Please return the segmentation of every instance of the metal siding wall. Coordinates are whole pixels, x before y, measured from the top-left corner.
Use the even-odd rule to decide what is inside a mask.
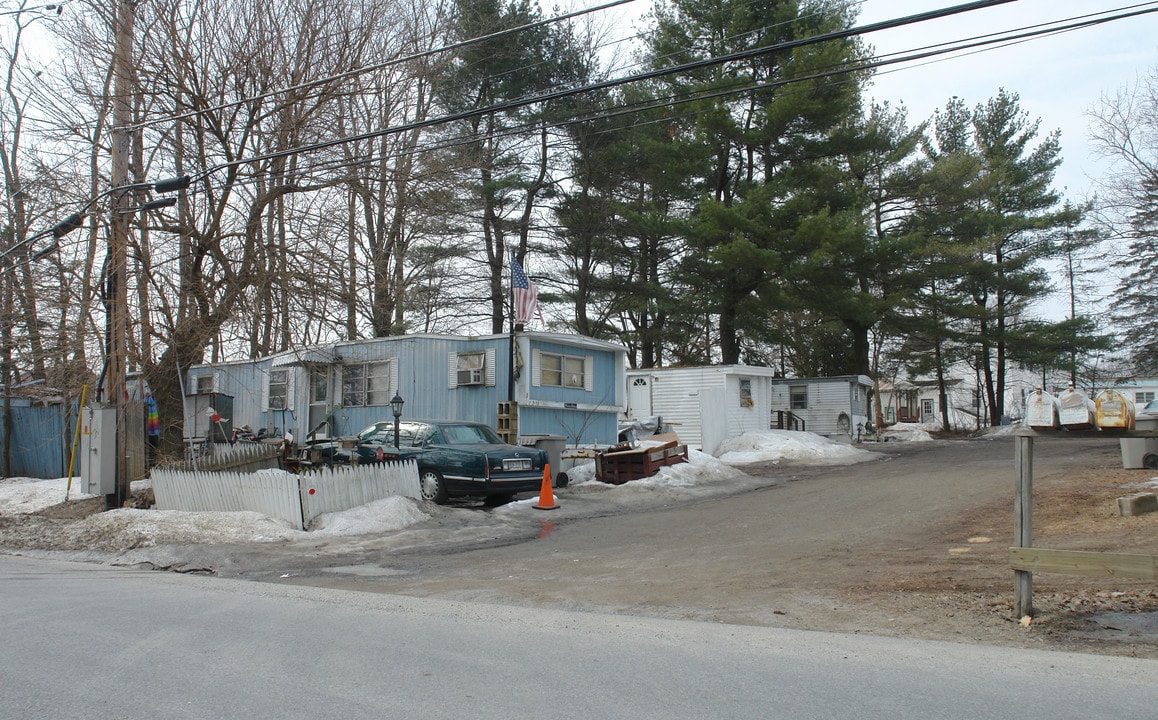
[[[369,362],[395,358],[398,371],[398,391],[405,401],[402,418],[465,419],[496,425],[497,404],[510,398],[509,380],[510,364],[508,336],[469,338],[415,335],[336,344],[333,351],[347,362]],[[219,372],[218,392],[235,396],[234,426],[247,424],[255,430],[264,427],[278,437],[288,429],[300,442],[308,431],[308,378],[303,366],[287,366],[295,372],[293,410],[266,412],[260,411],[270,360],[255,363],[224,364],[212,367]],[[523,355],[524,368],[519,387],[530,390],[530,398],[515,399],[608,406],[611,420],[603,421],[603,429],[614,428],[626,394],[624,369],[617,362],[622,353],[541,340],[525,335],[531,347],[568,355],[592,358],[591,381],[594,390],[530,387],[531,351]],[[447,380],[447,359],[452,352],[493,351],[494,384],[450,389]],[[351,435],[376,422],[394,419],[388,406],[342,408],[333,416],[341,435]],[[548,423],[537,433],[565,434],[559,423]]]
[[[12,417],[12,438],[9,470],[12,476],[51,479],[63,477],[67,472],[67,460],[71,453],[72,437],[65,429],[75,429],[75,417],[69,415],[67,406],[62,405],[45,407],[10,406]],[[0,443],[3,443],[3,426],[0,422]]]
[[[757,432],[769,429],[771,413],[770,402],[770,386],[767,378],[741,374],[727,376],[726,410],[728,430],[728,438],[736,437],[748,432]],[[751,386],[752,407],[743,407],[740,403],[740,380],[750,380]]]
[[[519,407],[519,435],[533,435],[542,434],[566,436],[568,444],[587,445],[591,444],[610,445],[615,443],[618,435],[618,412],[595,412],[587,413],[580,411],[551,408]]]
[[[653,373],[652,390],[652,413],[675,425],[674,430],[684,444],[698,448],[702,447],[701,391],[711,389],[724,390],[724,379],[722,375],[708,368],[686,368]]]

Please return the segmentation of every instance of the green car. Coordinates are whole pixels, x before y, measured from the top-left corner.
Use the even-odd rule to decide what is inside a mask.
[[[508,500],[519,493],[540,491],[548,455],[543,449],[505,444],[494,430],[485,424],[463,421],[404,421],[399,423],[399,448],[394,448],[394,421],[382,421],[360,431],[355,448],[343,452],[350,454],[349,461],[356,453],[359,464],[401,459],[415,459],[418,465],[422,498],[444,505],[451,498],[480,498],[490,501]]]

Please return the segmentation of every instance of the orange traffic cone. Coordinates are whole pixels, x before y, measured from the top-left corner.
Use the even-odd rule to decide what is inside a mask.
[[[559,508],[555,503],[552,488],[550,469],[549,464],[545,464],[543,474],[539,503],[533,506],[535,509],[546,510],[551,510]]]

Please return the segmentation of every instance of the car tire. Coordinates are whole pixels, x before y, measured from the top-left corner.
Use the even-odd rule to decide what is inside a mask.
[[[1147,453],[1143,458],[1142,466],[1146,469],[1158,469],[1158,454],[1151,453]]]
[[[433,469],[425,469],[420,471],[420,492],[423,499],[439,504],[445,504],[448,500],[448,496],[444,480],[439,472]]]
[[[565,472],[561,472],[556,476],[555,487],[560,488],[566,488],[569,483],[569,477]]]

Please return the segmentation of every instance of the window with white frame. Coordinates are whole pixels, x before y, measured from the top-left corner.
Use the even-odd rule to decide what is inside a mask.
[[[486,356],[484,352],[472,352],[468,353],[456,353],[456,386],[484,385],[486,378],[486,371],[485,362]]]
[[[195,394],[204,394],[213,393],[215,389],[214,375],[200,375],[195,378]]]
[[[323,404],[328,401],[329,393],[329,378],[328,369],[324,366],[313,366],[310,370],[310,402],[314,404]]]
[[[790,410],[802,410],[808,408],[808,387],[805,385],[799,385],[795,386],[790,386],[789,390],[790,400]]]
[[[587,367],[586,358],[542,352],[540,356],[540,381],[542,385],[582,389],[586,388],[588,368]]]
[[[342,405],[346,407],[359,406],[387,406],[392,398],[391,377],[391,361],[382,361],[357,364],[344,365],[342,369]]]
[[[1155,400],[1155,392],[1151,391],[1139,391],[1135,393],[1135,404],[1144,404],[1149,402]]]
[[[268,378],[268,401],[267,406],[269,410],[285,410],[287,406],[289,382],[289,369],[271,369]]]
[[[739,392],[740,406],[747,408],[754,406],[754,400],[752,394],[751,383],[751,379],[739,379]]]

